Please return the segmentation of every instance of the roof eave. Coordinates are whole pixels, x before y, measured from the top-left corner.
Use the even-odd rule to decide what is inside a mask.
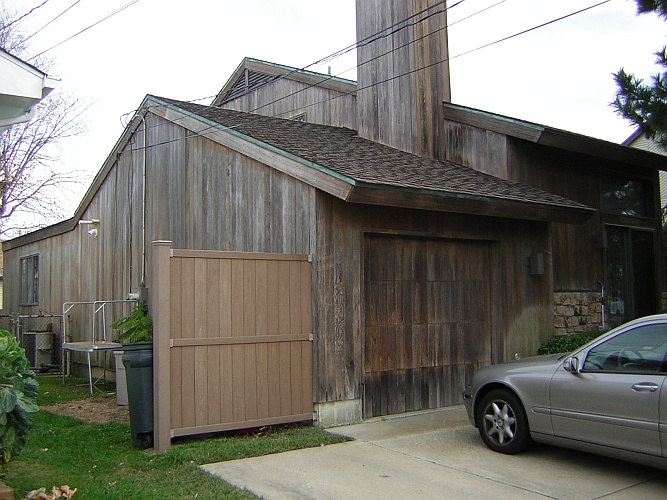
[[[580,134],[533,123],[451,103],[443,102],[445,119],[484,129],[542,145],[638,166],[661,170],[667,170],[667,158],[661,155],[596,138]]]
[[[451,192],[415,190],[383,186],[374,186],[366,184],[360,184],[352,188],[346,201],[352,203],[366,204],[475,215],[503,218],[574,224],[581,224],[585,222],[596,212],[593,208],[585,207],[580,208],[545,204],[490,197],[477,196]]]

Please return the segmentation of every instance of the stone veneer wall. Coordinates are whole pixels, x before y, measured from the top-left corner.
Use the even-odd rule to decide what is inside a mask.
[[[554,294],[554,317],[555,335],[562,335],[585,332],[596,330],[602,323],[602,313],[601,292],[558,292]]]

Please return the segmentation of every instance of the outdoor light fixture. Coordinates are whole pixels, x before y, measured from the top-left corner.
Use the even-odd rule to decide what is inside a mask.
[[[97,226],[101,223],[99,219],[92,219],[90,220],[81,220],[77,223],[80,225],[90,225]],[[95,238],[98,236],[98,227],[94,227],[90,229],[87,232],[90,237]]]

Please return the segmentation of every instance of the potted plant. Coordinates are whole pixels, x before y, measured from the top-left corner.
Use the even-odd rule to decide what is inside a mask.
[[[122,317],[114,321],[111,325],[112,328],[121,331],[117,338],[122,344],[131,344],[152,342],[153,325],[146,303],[139,303],[128,316]]]
[[[122,332],[118,335],[118,339],[123,345],[123,351],[122,362],[125,367],[130,418],[130,425],[133,445],[141,449],[153,447],[153,356],[152,345],[153,325],[146,303],[139,303],[129,315],[118,319],[112,323],[111,327]]]

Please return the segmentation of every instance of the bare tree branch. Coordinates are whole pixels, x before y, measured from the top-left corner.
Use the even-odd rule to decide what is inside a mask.
[[[30,122],[17,125],[0,134],[0,238],[17,236],[64,219],[67,215],[63,201],[67,198],[67,186],[80,182],[80,172],[76,172],[59,162],[60,145],[64,139],[79,135],[85,130],[80,117],[85,109],[81,102],[61,92],[56,89],[37,105],[37,114]],[[17,30],[19,15],[3,9],[0,13],[0,47],[18,57],[25,57],[26,46],[25,37]],[[47,58],[32,62],[44,72],[53,64]]]

